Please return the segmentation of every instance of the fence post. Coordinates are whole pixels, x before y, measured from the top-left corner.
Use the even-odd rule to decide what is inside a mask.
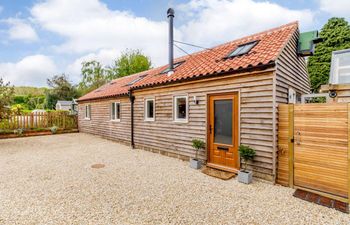
[[[63,113],[63,130],[65,130],[66,124],[66,118],[67,114],[65,113]]]
[[[288,133],[288,151],[289,155],[288,159],[289,177],[289,187],[293,188],[294,186],[294,104],[289,104],[288,107],[288,126],[289,124]]]
[[[348,157],[347,161],[348,173],[348,201],[350,204],[350,103],[347,104],[348,116],[347,122],[348,126]]]

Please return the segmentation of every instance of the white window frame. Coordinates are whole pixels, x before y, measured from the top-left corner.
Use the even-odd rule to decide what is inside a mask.
[[[89,104],[85,105],[85,118],[83,119],[87,120],[91,120],[91,106],[92,105]]]
[[[155,98],[145,98],[144,105],[144,120],[147,121],[155,121],[156,114],[155,109]],[[148,117],[148,104],[146,104],[150,101],[153,101],[153,115],[152,119],[151,117]]]
[[[116,122],[120,122],[121,118],[121,103],[119,102],[112,102],[110,108],[110,117],[111,121]],[[113,120],[113,114],[112,109],[113,111],[113,105],[115,105],[115,109],[114,114],[115,112],[115,117]],[[119,105],[119,116],[118,118],[118,114],[117,111],[118,113],[117,107],[118,109],[117,105]]]
[[[340,83],[339,80],[339,70],[341,69],[345,69],[350,68],[350,65],[342,66],[341,68],[339,65],[339,60],[343,53],[344,54],[348,54],[350,53],[350,49],[344,49],[346,50],[333,51],[332,53],[332,57],[330,74],[329,83],[332,84],[347,84],[345,83]]]
[[[188,122],[189,114],[189,108],[188,95],[176,95],[178,96],[174,96],[173,101],[173,108],[174,122],[182,123],[186,123]],[[185,98],[186,100],[186,118],[178,118],[177,102],[178,101],[176,100],[181,98]]]

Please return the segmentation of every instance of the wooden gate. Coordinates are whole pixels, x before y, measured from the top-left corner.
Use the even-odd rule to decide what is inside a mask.
[[[346,103],[338,103],[334,104],[311,104],[279,105],[279,161],[277,182],[283,185],[307,190],[343,201],[347,201],[350,186],[349,171],[349,132],[350,128],[349,123],[349,105]]]

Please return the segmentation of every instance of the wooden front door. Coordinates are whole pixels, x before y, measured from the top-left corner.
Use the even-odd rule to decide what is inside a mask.
[[[210,95],[208,99],[208,161],[207,166],[213,167],[229,171],[236,172],[239,168],[238,143],[238,93],[229,93],[231,94]]]

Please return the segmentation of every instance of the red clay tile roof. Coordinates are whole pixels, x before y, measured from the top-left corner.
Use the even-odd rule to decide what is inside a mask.
[[[89,93],[78,99],[78,101],[82,101],[124,95],[126,95],[130,89],[135,89],[165,84],[182,81],[199,77],[203,77],[228,72],[233,72],[238,70],[271,64],[277,59],[282,49],[291,37],[298,29],[298,23],[295,22],[259,33],[226,43],[207,50],[202,51],[175,59],[175,62],[185,61],[180,66],[175,69],[173,74],[169,76],[165,74],[160,73],[169,66],[166,65],[146,71],[114,80],[107,84]],[[225,59],[237,46],[253,41],[259,41],[250,51],[248,54],[236,57]],[[129,83],[141,77],[139,76],[144,76],[142,79],[130,85]]]

